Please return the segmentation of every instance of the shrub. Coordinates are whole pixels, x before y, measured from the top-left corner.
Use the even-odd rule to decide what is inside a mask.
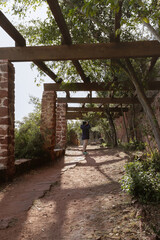
[[[155,152],[154,154],[150,155],[146,155],[146,158],[138,158],[134,160],[134,162],[127,163],[125,167],[126,172],[121,181],[121,183],[122,189],[131,195],[139,199],[139,201],[144,203],[149,202],[160,202],[160,157],[159,153]]]
[[[133,139],[130,139],[129,143],[122,144],[123,147],[127,150],[133,151],[137,150],[141,151],[145,149],[145,143],[142,142],[135,139],[131,140]]]
[[[48,155],[43,148],[43,139],[40,132],[41,107],[39,98],[34,97],[30,97],[30,102],[35,105],[34,106],[34,112],[28,114],[28,116],[23,118],[23,121],[21,121],[17,122],[17,127],[15,130],[15,159],[26,158],[41,158],[48,157]]]

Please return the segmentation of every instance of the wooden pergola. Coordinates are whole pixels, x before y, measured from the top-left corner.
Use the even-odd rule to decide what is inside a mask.
[[[79,61],[79,60],[100,59],[100,60],[107,59],[136,58],[141,58],[152,57],[153,59],[152,63],[149,68],[148,73],[151,71],[156,61],[160,55],[160,43],[157,41],[148,41],[126,42],[99,43],[95,44],[72,44],[72,40],[66,23],[57,0],[47,0],[49,6],[60,30],[63,37],[63,45],[55,46],[26,46],[26,42],[23,37],[0,10],[0,25],[12,38],[15,42],[15,47],[0,48],[0,59],[7,59],[12,62],[23,62],[30,61],[34,63],[55,82],[51,84],[44,84],[44,91],[66,91],[66,98],[58,98],[57,101],[61,103],[80,103],[84,107],[67,107],[67,119],[82,118],[84,113],[91,112],[99,112],[101,117],[104,117],[105,105],[112,104],[112,107],[108,108],[110,112],[119,112],[119,113],[128,111],[130,104],[139,104],[137,97],[131,98],[93,98],[92,96],[85,98],[70,98],[70,91],[88,91],[92,94],[92,91],[108,91],[119,90],[119,85],[113,87],[111,84],[91,82],[89,77],[85,75],[85,73]],[[45,61],[61,61],[71,60],[81,78],[82,82],[78,83],[64,84],[65,82],[54,73],[45,63]],[[160,90],[160,81],[148,82],[147,90]],[[85,107],[85,103],[92,103],[101,104],[101,107],[93,108]],[[123,86],[123,91],[129,91],[128,87]],[[134,86],[129,87],[134,93],[135,89]],[[147,100],[151,102],[152,98]]]

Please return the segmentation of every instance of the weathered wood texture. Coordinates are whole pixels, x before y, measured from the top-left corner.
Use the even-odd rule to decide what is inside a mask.
[[[81,113],[70,113],[72,112],[68,113],[67,111],[66,118],[68,120],[75,119],[79,118],[77,119],[81,119],[85,118],[85,114]],[[104,113],[102,113],[98,116],[101,118],[106,118],[106,114]]]
[[[133,85],[130,86],[130,88],[127,86],[122,86],[120,87],[117,83],[117,87],[116,84],[113,87],[112,84],[100,83],[86,83],[88,84],[82,83],[73,83],[67,84],[51,83],[48,83],[44,84],[44,90],[47,91],[67,91],[65,90],[72,91],[105,91],[122,90],[127,91],[130,89],[135,89]],[[146,85],[146,88],[148,90],[160,90],[160,81],[152,81],[154,82],[149,82],[147,87]]]
[[[25,46],[26,44],[26,42],[22,35],[18,32],[18,31],[12,24],[5,16],[0,10],[0,25],[8,34],[14,41],[15,39],[16,45],[17,46]]]
[[[110,104],[108,103],[117,104],[139,104],[139,103],[138,99],[133,98],[129,98],[125,97],[127,98],[57,98],[57,102],[62,103],[97,103]],[[147,99],[150,101],[151,101],[151,99]]]
[[[147,57],[160,56],[160,43],[157,41],[141,41],[137,42],[132,42],[112,43],[108,43],[86,44],[66,45],[56,46],[44,46],[22,47],[16,47],[0,48],[0,59],[7,59],[14,62],[19,61],[19,62],[24,61],[33,61],[37,60],[46,61],[72,60],[103,59],[111,59],[128,58]]]
[[[87,107],[82,108],[84,107],[67,107],[67,111],[68,113],[70,112],[74,112],[74,113],[78,112],[78,113],[82,112],[86,113],[84,112],[105,112],[105,108]],[[124,108],[114,107],[113,108],[109,108],[109,111],[112,112],[123,112],[121,111],[126,112],[128,111],[128,108]]]
[[[19,32],[5,16],[0,10],[0,25],[8,34],[15,42],[16,47],[17,46],[21,46],[24,47],[26,46],[26,42],[22,35]],[[35,60],[37,61],[33,61],[35,65],[36,65],[44,72],[53,80],[56,82],[57,76],[49,69],[45,63],[39,60]]]
[[[63,15],[60,8],[59,4],[57,0],[51,1],[53,0],[47,0],[49,6],[60,30],[62,34],[63,38],[63,44],[71,45],[72,43],[71,35],[70,34],[66,23]],[[81,79],[85,82],[89,82],[89,78],[86,76],[80,63],[78,60],[72,60],[72,62],[80,76],[81,76]]]

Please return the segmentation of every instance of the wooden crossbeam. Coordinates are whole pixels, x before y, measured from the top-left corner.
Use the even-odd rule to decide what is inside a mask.
[[[43,46],[21,47],[16,47],[0,48],[0,59],[7,59],[13,62],[30,61],[40,60],[43,61],[49,61],[53,60],[56,61],[63,60],[61,61],[69,60],[73,60],[102,59],[107,59],[112,58],[110,59],[145,57],[160,56],[160,43],[157,41],[140,41],[138,42],[134,42],[108,43],[86,44],[67,45],[55,46]]]
[[[65,91],[66,89],[70,91],[105,91],[112,90],[116,89],[116,85],[112,86],[111,84],[101,83],[91,83],[87,84],[83,83],[73,83],[67,84],[63,83],[63,84],[46,83],[45,85],[44,83],[44,90],[47,91]],[[129,90],[129,88],[124,86],[123,89],[125,90]],[[120,90],[118,86],[117,85],[117,90]],[[134,88],[132,85],[131,88]]]
[[[74,119],[78,119],[76,118],[80,119],[84,119],[85,117],[85,115],[81,113],[70,113],[72,112],[66,114],[66,118],[67,120],[71,119],[69,120]],[[106,114],[105,113],[100,113],[102,114],[98,116],[101,118],[106,118]]]
[[[131,90],[133,89],[134,91],[134,87],[132,84],[129,88],[128,86],[119,87],[119,85],[114,84],[114,86],[111,85],[113,84],[99,83],[88,83],[90,84],[82,83],[72,83],[68,84],[62,83],[64,84],[58,83],[45,83],[44,86],[44,91],[64,91],[68,90],[69,91],[108,91],[119,90],[128,91],[129,89]],[[152,81],[154,82],[149,82],[147,87],[145,88],[148,90],[160,90],[160,81]]]
[[[19,32],[13,25],[0,10],[0,25],[8,34],[15,42],[16,47],[17,46],[21,46],[24,47],[26,46],[26,42],[22,35]],[[49,69],[45,63],[39,60],[33,60],[34,64],[36,65],[44,72],[53,80],[56,82],[57,78],[57,75]]]
[[[139,104],[139,103],[138,99],[133,98],[129,98],[125,97],[127,98],[57,98],[57,102],[60,103],[97,103],[110,104],[108,103],[113,104]],[[148,99],[148,101],[151,101],[151,99]]]
[[[51,1],[53,0],[47,0],[49,6],[60,30],[62,34],[63,38],[63,44],[71,45],[72,44],[72,40],[66,23],[63,15],[60,8],[59,4],[57,0]],[[76,68],[77,71],[81,77],[81,79],[85,82],[89,82],[89,78],[87,78],[81,66],[81,65],[78,60],[72,60],[73,64]]]
[[[160,81],[152,81],[154,82],[150,81],[149,81],[147,89],[150,90],[160,90]]]
[[[67,107],[67,111],[68,113],[71,112],[78,113],[76,112],[80,113],[81,111],[81,113],[92,112],[105,112],[105,108],[88,107],[82,108],[84,107]],[[126,108],[122,107],[124,108],[114,107],[112,108],[111,106],[109,109],[110,112],[122,112],[120,111],[127,112],[128,110],[128,108],[124,107]]]

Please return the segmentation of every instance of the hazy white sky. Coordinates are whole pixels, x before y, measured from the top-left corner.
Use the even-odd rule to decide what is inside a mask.
[[[23,62],[25,63],[13,63],[13,64],[15,68],[15,117],[16,120],[20,120],[30,112],[32,112],[33,108],[33,106],[27,102],[29,102],[29,96],[31,95],[37,97],[41,99],[43,90],[43,84],[39,87],[36,86],[36,83],[34,83],[34,80],[37,74],[37,73],[36,69],[32,70],[30,66],[32,64],[28,62]],[[0,47],[8,47],[15,46],[15,44],[13,40],[6,34],[2,28],[0,28]],[[54,82],[47,77],[46,77],[44,82]]]
[[[35,67],[35,69],[31,69],[31,63],[28,62],[14,63],[13,64],[15,68],[15,120],[22,120],[24,116],[26,116],[33,110],[33,106],[29,103],[29,97],[30,95],[35,97],[42,98],[43,89],[43,85],[42,83],[40,87],[37,87],[36,82],[35,84],[34,80],[37,75],[38,72]],[[1,27],[0,28],[0,47],[8,47],[15,46],[15,43]],[[85,92],[79,92],[79,94],[72,93],[71,97],[72,96],[84,96],[84,97],[89,93]],[[47,83],[53,83],[53,80],[52,80],[47,76],[43,78],[46,84]],[[14,20],[14,17],[8,14],[4,14],[12,23],[12,17]],[[64,96],[66,95],[61,93],[57,95],[60,96]],[[42,14],[42,9],[41,12]]]

